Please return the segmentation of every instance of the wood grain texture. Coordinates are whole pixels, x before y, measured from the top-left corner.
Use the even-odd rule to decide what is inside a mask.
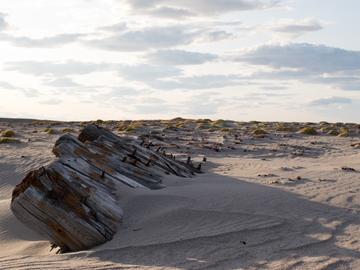
[[[59,247],[61,252],[76,251],[88,249],[112,239],[117,227],[123,216],[123,212],[117,200],[121,194],[114,193],[117,184],[123,184],[133,188],[159,189],[164,187],[161,179],[164,174],[172,174],[182,177],[190,177],[200,170],[192,165],[173,160],[170,156],[140,145],[133,139],[120,137],[107,130],[94,125],[89,125],[80,133],[79,138],[69,134],[63,135],[55,144],[53,151],[57,159],[50,164],[37,170],[32,171],[15,187],[12,197],[11,208],[15,216],[27,226],[47,237],[53,245]]]

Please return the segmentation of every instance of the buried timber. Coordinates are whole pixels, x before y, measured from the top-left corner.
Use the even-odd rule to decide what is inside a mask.
[[[11,208],[16,217],[27,226],[47,237],[54,247],[59,247],[61,252],[78,251],[88,249],[112,239],[123,216],[123,212],[118,202],[120,194],[115,194],[115,186],[119,183],[135,188],[160,189],[165,187],[162,183],[162,176],[167,173],[182,177],[192,177],[195,173],[200,172],[200,168],[194,166],[190,161],[186,162],[176,161],[173,156],[160,151],[151,149],[151,142],[143,141],[139,144],[135,139],[118,136],[105,129],[90,124],[80,134],[78,138],[68,134],[64,135],[58,139],[53,149],[57,159],[48,165],[37,170],[31,171],[15,188],[12,195]]]

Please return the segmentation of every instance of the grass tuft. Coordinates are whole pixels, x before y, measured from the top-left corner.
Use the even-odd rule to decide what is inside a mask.
[[[294,128],[289,125],[290,124],[284,123],[277,123],[275,130],[278,132],[294,132]]]
[[[66,128],[62,129],[62,132],[65,133],[74,133],[75,132],[74,129],[70,128]]]
[[[306,127],[302,128],[299,132],[299,133],[307,135],[318,135],[318,133],[315,128],[311,127]]]
[[[328,135],[333,136],[338,136],[339,134],[338,130],[334,129],[330,130],[327,132]]]
[[[0,144],[9,143],[20,143],[20,140],[14,138],[8,137],[1,137],[0,140]]]
[[[1,132],[1,136],[3,137],[12,138],[10,137],[15,137],[16,133],[12,130],[5,130]]]
[[[55,130],[51,128],[47,128],[43,130],[44,132],[51,135],[56,134]]]
[[[348,137],[350,136],[350,132],[348,128],[342,127],[339,132],[339,135],[337,136],[342,137]]]
[[[261,128],[259,128],[255,129],[252,133],[254,135],[267,135],[268,133],[268,132]]]

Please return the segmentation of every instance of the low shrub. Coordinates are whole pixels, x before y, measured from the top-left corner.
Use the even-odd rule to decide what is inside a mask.
[[[299,129],[299,133],[307,135],[318,135],[318,133],[315,128],[311,127],[306,127],[302,128],[300,131]]]
[[[11,137],[15,137],[16,133],[12,130],[5,130],[1,132],[1,136],[4,137],[10,138]]]
[[[51,128],[47,128],[43,130],[45,133],[52,135],[52,134],[56,134],[55,130]]]
[[[279,132],[293,132],[294,130],[294,128],[289,125],[285,123],[278,123],[276,127],[275,128],[276,131]]]
[[[334,129],[331,130],[326,133],[331,136],[338,136],[339,134],[338,130]]]
[[[342,137],[349,137],[350,133],[349,129],[342,127],[339,132],[339,135],[337,136]]]
[[[261,128],[259,128],[255,129],[252,133],[254,135],[267,135],[268,133],[268,132]]]

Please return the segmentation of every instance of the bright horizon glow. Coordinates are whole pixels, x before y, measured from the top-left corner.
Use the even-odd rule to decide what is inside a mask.
[[[25,0],[5,0],[0,2],[0,118],[30,118],[56,120],[79,120],[170,119],[175,117],[194,118],[229,119],[243,121],[257,120],[262,121],[360,122],[360,38],[355,31],[359,21],[357,12],[360,8],[360,1],[318,0],[273,1],[269,0],[234,0],[230,1],[206,0],[143,1],[139,0],[64,0],[59,2],[40,0],[30,2]]]

